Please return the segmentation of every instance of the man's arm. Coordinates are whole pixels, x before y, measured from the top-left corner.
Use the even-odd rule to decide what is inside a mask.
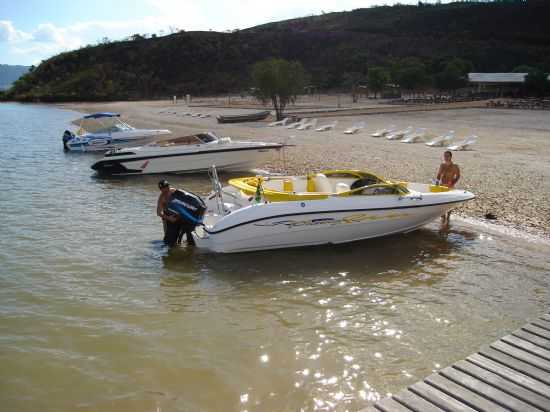
[[[456,184],[460,178],[461,177],[460,173],[460,169],[458,165],[455,165],[455,176],[453,180],[453,184]]]
[[[439,182],[443,176],[443,165],[440,165],[436,178]]]
[[[162,196],[159,196],[157,204],[157,216],[158,216],[163,219],[164,217],[164,212],[163,214],[164,206],[164,200]]]

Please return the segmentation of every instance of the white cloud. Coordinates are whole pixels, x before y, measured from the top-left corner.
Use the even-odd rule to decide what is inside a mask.
[[[0,20],[0,42],[8,42],[10,43],[14,42],[18,42],[27,40],[33,36],[20,30],[16,30],[11,21]]]

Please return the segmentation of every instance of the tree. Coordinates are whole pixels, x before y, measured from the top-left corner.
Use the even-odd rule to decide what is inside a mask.
[[[276,113],[277,121],[282,119],[284,110],[288,103],[295,101],[298,93],[303,90],[306,78],[306,74],[302,66],[299,62],[290,62],[283,59],[278,59],[274,58],[256,63],[252,69],[252,79],[254,88],[254,95],[264,103],[271,101]]]
[[[351,90],[351,92],[353,103],[355,103],[358,101],[359,93],[359,88],[360,84],[364,77],[361,73],[357,72],[345,72],[342,77],[342,82],[345,88]]]
[[[375,100],[377,97],[377,93],[382,91],[389,80],[389,73],[382,67],[373,67],[368,70],[367,78],[368,88],[374,92]]]
[[[525,87],[528,92],[536,95],[540,97],[544,96],[550,92],[550,80],[548,80],[548,74],[547,74],[540,70],[534,69],[528,73],[525,79]]]
[[[411,57],[402,60],[392,68],[392,76],[394,81],[402,88],[408,91],[415,92],[429,83],[430,79],[428,75],[424,64],[418,58]]]

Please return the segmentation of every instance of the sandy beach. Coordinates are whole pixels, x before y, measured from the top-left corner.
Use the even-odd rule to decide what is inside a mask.
[[[546,111],[474,108],[397,112],[390,106],[366,102],[345,106],[355,109],[363,108],[358,115],[349,110],[340,115],[333,113],[328,117],[319,117],[318,126],[338,120],[338,126],[333,130],[325,132],[291,130],[279,127],[267,127],[268,122],[229,124],[218,124],[215,118],[216,114],[237,114],[257,111],[253,105],[220,99],[196,101],[189,106],[165,101],[141,102],[83,103],[66,104],[62,107],[82,112],[118,111],[132,124],[139,127],[160,127],[170,129],[176,136],[195,132],[211,130],[220,135],[241,139],[281,142],[296,145],[287,149],[284,158],[276,158],[261,168],[274,172],[300,173],[330,168],[347,168],[366,169],[393,179],[426,182],[434,178],[442,158],[444,148],[431,148],[421,143],[409,144],[369,136],[373,131],[393,124],[399,127],[413,126],[426,128],[429,138],[453,129],[458,140],[473,134],[479,137],[472,150],[455,152],[452,159],[461,167],[462,177],[457,187],[473,191],[478,197],[456,210],[456,214],[484,221],[488,212],[497,217],[488,223],[517,229],[530,234],[550,238],[550,113]],[[287,110],[300,111],[329,110],[336,107],[335,99],[311,99]],[[357,121],[363,121],[367,124],[361,132],[353,135],[346,135],[342,132]],[[368,114],[369,108],[388,108],[388,113]],[[190,117],[187,112],[212,114],[209,118]]]

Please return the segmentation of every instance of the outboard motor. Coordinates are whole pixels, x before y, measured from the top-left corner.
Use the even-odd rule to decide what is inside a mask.
[[[164,241],[169,245],[173,245],[181,239],[183,232],[187,233],[188,242],[192,241],[191,233],[197,225],[201,224],[205,212],[207,208],[203,200],[196,194],[179,189],[177,189],[172,194],[167,204],[166,209],[167,214],[173,215],[177,215],[179,218],[177,223],[173,223],[167,222],[165,237]]]
[[[68,130],[65,130],[65,131],[62,138],[63,142],[63,146],[65,151],[69,151],[70,149],[68,145],[68,142],[75,137],[74,133]]]

